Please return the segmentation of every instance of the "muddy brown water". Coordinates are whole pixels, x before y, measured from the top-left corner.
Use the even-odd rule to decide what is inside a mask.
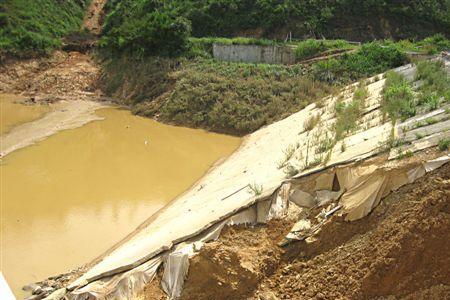
[[[16,95],[4,94],[0,94],[0,134],[4,134],[11,130],[13,127],[22,123],[29,122],[38,119],[50,110],[48,105],[34,105],[33,106],[20,104],[20,100],[24,98]]]
[[[165,125],[149,119],[134,116],[127,111],[115,108],[106,108],[95,112],[106,119],[89,123],[79,128],[60,132],[34,145],[16,151],[2,158],[0,169],[1,173],[1,269],[17,297],[24,295],[20,290],[23,285],[75,268],[93,259],[129,233],[142,222],[194,183],[219,159],[230,155],[240,144],[239,138],[210,133],[204,131]],[[22,118],[11,123],[17,124],[34,118]],[[14,114],[15,109],[1,113]]]

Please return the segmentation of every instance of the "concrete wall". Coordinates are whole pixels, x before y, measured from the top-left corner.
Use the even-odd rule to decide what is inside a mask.
[[[228,45],[213,43],[213,55],[215,59],[226,61],[256,63],[281,64],[291,64],[295,63],[295,55],[292,49],[288,47],[276,46],[243,45]]]

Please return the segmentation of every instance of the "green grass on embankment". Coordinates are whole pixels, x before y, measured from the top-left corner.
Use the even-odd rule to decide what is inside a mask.
[[[2,0],[0,3],[0,54],[11,54],[19,56],[26,56],[44,54],[48,53],[61,45],[60,38],[65,35],[79,30],[84,16],[84,11],[91,0]]]

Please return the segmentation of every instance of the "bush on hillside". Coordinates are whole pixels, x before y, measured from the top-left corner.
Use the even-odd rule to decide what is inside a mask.
[[[357,52],[349,54],[345,54],[338,59],[332,59],[314,64],[312,68],[312,75],[315,79],[331,83],[340,84],[356,81],[361,78],[372,76],[378,73],[381,73],[391,68],[400,66],[407,62],[406,56],[396,48],[392,46],[383,46],[377,43],[373,42],[363,45]]]
[[[173,56],[184,53],[188,48],[191,28],[188,20],[175,14],[169,7],[162,2],[157,0],[134,1],[130,0],[125,0],[118,3],[115,9],[107,16],[106,23],[104,30],[104,36],[100,45],[107,51],[111,51],[114,53],[122,53],[126,52],[141,57],[152,55]]]
[[[393,123],[400,119],[402,121],[406,120],[406,119],[415,115],[416,113],[416,104],[414,98],[413,92],[410,84],[402,75],[395,72],[396,71],[391,71],[386,74],[386,78],[385,85],[383,89],[383,96],[381,104],[381,107],[384,114],[389,116]]]

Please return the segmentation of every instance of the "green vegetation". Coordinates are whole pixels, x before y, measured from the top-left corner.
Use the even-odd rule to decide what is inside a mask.
[[[284,168],[284,170],[283,170],[286,175],[287,178],[290,178],[298,174],[300,170],[299,170],[295,167],[292,165],[288,163]]]
[[[325,134],[322,138],[318,140],[318,143],[316,147],[315,152],[317,154],[319,154],[327,152],[333,148],[335,144],[334,140],[327,135],[329,134]]]
[[[302,60],[308,59],[318,55],[324,52],[329,50],[340,49],[351,49],[352,47],[347,41],[341,40],[318,40],[308,39],[298,43],[295,49],[295,54],[297,59]]]
[[[438,145],[438,149],[441,151],[445,151],[449,149],[450,147],[450,140],[449,138],[446,138],[439,140]]]
[[[244,32],[254,32],[264,37],[269,37],[286,28],[292,32],[295,39],[308,35],[319,36],[336,33],[342,27],[360,28],[369,21],[372,26],[383,28],[383,24],[389,23],[393,27],[391,33],[395,38],[416,37],[422,37],[434,32],[447,32],[450,25],[450,17],[448,13],[450,4],[445,0],[422,1],[416,0],[406,2],[389,0],[375,1],[357,1],[351,0],[333,1],[329,0],[289,1],[257,0],[259,1],[241,0],[226,1],[222,0],[161,1],[153,0],[110,0],[109,7],[112,12],[121,11],[121,7],[140,7],[142,11],[134,10],[126,13],[130,19],[138,19],[143,12],[148,13],[155,3],[164,3],[164,7],[158,9],[188,20],[191,24],[193,37],[216,36],[234,36]],[[367,37],[384,38],[385,31],[375,29],[367,33]],[[347,40],[353,38],[351,34],[352,30],[348,30]],[[359,16],[351,18],[350,22],[345,22],[351,16]]]
[[[354,93],[353,98],[353,99],[358,101],[362,104],[364,105],[365,103],[366,98],[369,96],[369,93],[367,88],[364,82],[360,82]]]
[[[425,135],[419,132],[416,132],[415,135],[417,140],[422,139],[424,136]]]
[[[108,3],[108,8],[113,10],[106,18],[103,33],[104,35],[101,41],[100,45],[109,52],[116,54],[128,53],[134,56],[143,57],[151,55],[171,56],[183,54],[189,47],[189,39],[191,32],[191,26],[189,21],[181,16],[172,8],[170,4],[163,1],[151,0],[142,1],[126,0],[121,1],[113,0]]]
[[[253,183],[248,185],[250,192],[255,196],[260,196],[262,193],[263,189],[263,185],[261,184]]]
[[[305,131],[309,131],[313,129],[320,121],[320,114],[316,114],[311,116],[306,120],[305,121],[303,127]]]
[[[383,91],[383,96],[381,106],[383,113],[388,115],[394,124],[398,119],[404,120],[415,115],[416,112],[413,92],[410,84],[402,75],[397,73],[393,71],[391,71],[386,74],[386,80],[385,85]]]
[[[386,31],[376,29],[366,33],[360,30],[349,30],[343,31],[338,28],[360,28],[369,24],[377,28],[384,28],[387,21],[393,28],[388,34],[397,38],[420,38],[440,32],[447,33],[450,26],[450,3],[445,0],[422,1],[416,0],[406,3],[389,0],[379,1],[364,1],[344,0],[340,1],[322,0],[303,1],[243,0],[235,0],[231,1],[219,0],[162,1],[158,0],[110,0],[107,5],[109,13],[105,25],[103,46],[114,47],[114,51],[123,51],[144,54],[176,55],[190,46],[186,36],[201,37],[233,37],[241,35],[247,35],[259,37],[284,39],[287,33],[291,32],[294,38],[302,39],[306,36],[317,37],[327,36],[331,38],[339,35],[350,40],[366,40],[376,38],[385,38]],[[338,41],[331,44],[310,40],[299,44],[298,51],[299,58],[304,58],[329,49],[348,47],[344,42]],[[273,41],[252,41],[243,39],[235,43],[252,43],[273,44]],[[362,18],[349,18],[349,16],[358,16]]]
[[[289,145],[283,152],[284,156],[282,160],[278,162],[278,169],[284,168],[288,163],[289,161],[293,156],[295,152],[298,147],[296,147],[293,145]]]
[[[335,138],[337,141],[343,139],[347,133],[351,132],[357,128],[357,120],[359,119],[361,112],[361,105],[360,101],[354,100],[347,104],[343,102],[338,103],[335,108],[336,110],[336,122],[334,126],[335,134]]]
[[[335,137],[335,141],[338,141],[344,138],[347,133],[354,131],[357,127],[357,122],[361,115],[363,109],[365,105],[365,101],[368,95],[368,91],[366,86],[365,86],[364,82],[360,82],[354,93],[352,101],[348,103],[342,101],[338,101],[335,106],[336,116],[336,121],[334,125]]]
[[[417,63],[417,69],[416,80],[420,80],[421,84],[419,87],[419,96],[418,105],[425,105],[429,110],[433,110],[437,108],[441,102],[450,102],[450,78],[447,72],[444,68],[444,65],[442,61],[421,61]]]
[[[328,84],[319,82],[302,75],[303,69],[300,65],[289,66],[219,62],[208,59],[198,59],[192,60],[181,60],[171,65],[177,65],[176,70],[168,68],[164,71],[160,71],[158,76],[152,74],[148,70],[160,68],[159,64],[155,67],[142,64],[138,67],[137,74],[133,69],[120,71],[125,76],[104,76],[103,81],[111,95],[120,89],[115,84],[126,78],[130,79],[131,83],[128,88],[132,87],[138,79],[133,78],[142,71],[153,79],[143,78],[144,82],[151,81],[152,85],[142,84],[136,84],[135,88],[139,97],[131,98],[127,103],[132,106],[134,113],[146,116],[153,116],[157,114],[161,120],[193,127],[200,127],[219,132],[223,132],[241,135],[254,131],[262,126],[283,118],[332,92],[334,88]],[[134,62],[129,62],[129,66],[141,64],[139,60]],[[117,61],[111,61],[112,66],[117,65]],[[161,83],[161,86],[155,86],[154,83]]]
[[[35,54],[46,54],[61,44],[60,37],[79,30],[84,14],[84,10],[90,1],[86,0],[67,0],[63,1],[53,0],[2,0],[0,3],[0,54],[7,53],[24,56]]]
[[[450,49],[450,40],[446,39],[444,35],[439,33],[432,36],[426,38],[422,40],[416,42],[409,40],[402,40],[395,42],[391,40],[386,40],[382,43],[387,46],[392,46],[403,52],[404,51],[415,52],[423,54],[430,54],[428,55],[436,54],[442,51]]]
[[[343,84],[359,80],[360,78],[369,77],[395,67],[397,67],[406,63],[407,59],[405,55],[393,46],[384,46],[375,42],[365,44],[359,49],[355,53],[345,54],[339,59],[330,59],[316,63],[312,68],[312,76],[317,80],[333,83],[338,83]]]

